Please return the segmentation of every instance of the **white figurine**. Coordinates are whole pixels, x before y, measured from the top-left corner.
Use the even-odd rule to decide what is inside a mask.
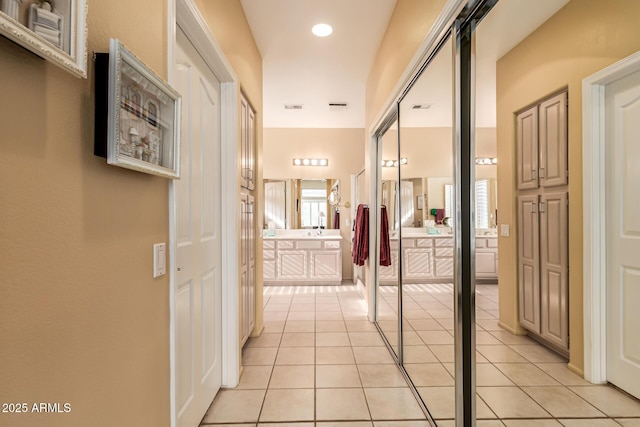
[[[138,145],[139,141],[139,135],[138,130],[134,127],[130,127],[129,132],[129,139],[132,145]]]
[[[2,0],[2,6],[1,10],[7,15],[14,20],[18,21],[19,17],[19,6],[23,0]]]

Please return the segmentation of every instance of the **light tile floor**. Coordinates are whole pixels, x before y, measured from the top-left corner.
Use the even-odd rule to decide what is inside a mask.
[[[264,287],[265,330],[260,337],[249,339],[243,353],[244,370],[238,388],[220,391],[200,425],[232,426],[403,427],[425,427],[429,424],[374,325],[367,321],[365,300],[355,286],[308,286],[286,287]],[[612,387],[591,385],[567,369],[565,360],[527,337],[511,335],[497,325],[498,295],[496,285],[477,285],[477,410],[479,427],[612,426],[640,427],[640,403]],[[405,367],[439,427],[454,427],[454,406],[453,321],[451,285],[446,284],[404,285],[404,314]],[[380,324],[391,344],[397,345],[397,321],[393,321],[397,297],[396,287],[381,287]]]

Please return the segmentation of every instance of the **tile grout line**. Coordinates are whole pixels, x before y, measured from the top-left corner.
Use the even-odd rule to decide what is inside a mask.
[[[353,345],[350,334],[347,328],[346,322],[344,320],[344,315],[342,309],[342,305],[339,299],[340,308],[349,345],[356,369],[356,371],[358,374],[358,379],[360,383],[362,395],[364,399],[368,414],[369,414],[369,420],[372,426],[374,425],[373,418],[370,407],[369,402],[366,395],[364,385],[362,381],[362,378],[360,374],[360,369],[355,356],[353,349]]]

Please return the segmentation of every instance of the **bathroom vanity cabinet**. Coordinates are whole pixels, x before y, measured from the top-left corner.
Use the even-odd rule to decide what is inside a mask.
[[[342,265],[341,236],[330,235],[326,236],[272,237],[263,237],[263,274],[265,284],[299,284],[304,285],[325,284],[340,285],[342,280]]]
[[[454,240],[452,236],[440,235],[423,235],[402,237],[402,253],[403,283],[419,283],[439,281],[451,281],[453,277]],[[498,273],[498,259],[497,236],[476,236],[476,278],[484,280],[488,282],[497,281]],[[379,271],[380,284],[397,284],[399,264],[398,238],[390,238],[392,264],[387,267],[380,266]]]

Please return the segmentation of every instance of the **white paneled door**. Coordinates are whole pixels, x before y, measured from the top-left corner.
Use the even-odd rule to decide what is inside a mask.
[[[640,181],[640,72],[636,72],[606,86],[607,184],[607,324],[607,380],[640,399],[640,341],[638,333],[640,329],[640,311],[638,307],[640,300],[640,201],[638,195],[638,186]]]
[[[221,213],[220,84],[183,33],[178,30],[174,70],[176,88],[183,97],[181,167],[181,179],[175,182],[176,226],[175,307],[175,402],[177,425],[192,427],[198,425],[221,385],[222,374],[221,355],[222,332],[221,325]]]

